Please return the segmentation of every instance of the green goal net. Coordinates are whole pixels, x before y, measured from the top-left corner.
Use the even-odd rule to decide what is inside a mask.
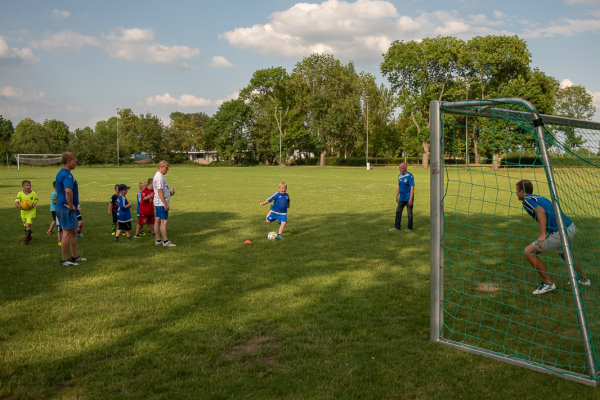
[[[600,275],[598,271],[600,235],[600,123],[538,114],[530,102],[520,99],[431,102],[431,339],[454,347],[595,386],[600,382]],[[533,193],[551,200],[557,221],[563,259],[556,250],[538,254],[557,289],[541,295],[532,292],[540,286],[541,278],[526,256],[524,249],[539,237],[539,225],[525,210],[516,193],[516,183],[528,179],[533,185]],[[568,217],[577,229],[570,241],[564,216]]]

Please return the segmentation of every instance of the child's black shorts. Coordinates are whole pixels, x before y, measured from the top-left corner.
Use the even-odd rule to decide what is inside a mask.
[[[129,222],[118,222],[118,229],[124,231],[131,231],[131,227],[132,227],[131,221],[127,221]]]

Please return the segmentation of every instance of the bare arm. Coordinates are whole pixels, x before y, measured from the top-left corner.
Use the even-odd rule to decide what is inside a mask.
[[[411,186],[410,195],[409,202],[408,200],[408,205],[412,207],[413,203],[414,193],[414,186]]]
[[[539,231],[538,240],[544,241],[546,237],[546,230],[547,218],[546,214],[544,210],[541,206],[537,206],[535,209],[536,214],[536,218],[539,225]]]
[[[169,211],[169,206],[166,201],[164,197],[164,194],[162,189],[159,189],[157,192],[159,197],[161,201],[164,205],[164,207],[165,211]]]
[[[73,190],[69,188],[65,188],[65,197],[67,201],[66,207],[70,209],[70,210],[75,211],[75,206],[73,203]]]

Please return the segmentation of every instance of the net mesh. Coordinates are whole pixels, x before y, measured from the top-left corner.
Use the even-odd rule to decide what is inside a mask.
[[[42,166],[51,165],[56,164],[61,162],[62,154],[16,154],[15,157],[19,164],[24,164]]]
[[[594,362],[598,364],[600,338],[599,313],[600,277],[597,270],[600,208],[600,124],[572,120],[544,119],[545,140],[549,153],[558,193],[551,193],[539,149],[533,115],[520,105],[503,102],[490,107],[459,106],[454,103],[442,103],[442,150],[444,161],[444,192],[442,209],[444,220],[442,248],[444,253],[444,298],[442,303],[443,321],[440,334],[441,339],[505,356],[518,358],[539,366],[599,379],[591,374],[582,337],[582,324],[578,322],[576,302],[569,278],[567,265],[554,250],[540,255],[557,289],[551,293],[536,296],[531,292],[540,285],[540,277],[525,257],[523,249],[537,238],[539,231],[538,223],[525,212],[515,192],[516,182],[526,178],[533,183],[534,193],[559,202],[562,211],[576,224],[577,234],[570,244],[572,253],[591,282],[591,286],[579,286]]]

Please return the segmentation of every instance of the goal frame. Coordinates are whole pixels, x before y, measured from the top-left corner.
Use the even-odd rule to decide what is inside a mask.
[[[40,153],[27,153],[29,154],[23,153],[19,153],[14,155],[15,158],[17,162],[17,169],[20,170],[21,158],[21,157],[42,156],[56,157],[60,157],[63,155],[61,154]],[[60,163],[60,159],[58,162]]]
[[[452,108],[451,113],[472,116],[496,118],[500,115],[516,115],[530,118],[537,134],[539,149],[548,183],[551,188],[550,193],[557,193],[550,157],[544,138],[544,120],[557,125],[568,124],[572,126],[593,126],[600,129],[600,123],[540,114],[529,100],[518,98],[502,98],[486,100],[470,100],[454,102],[430,101],[430,234],[430,340],[475,354],[549,374],[591,386],[599,386],[598,373],[588,332],[579,286],[576,282],[576,276],[574,259],[566,231],[559,202],[552,196],[552,201],[562,245],[576,310],[576,315],[580,328],[581,341],[584,348],[586,362],[590,372],[589,376],[538,363],[501,353],[446,339],[441,335],[444,324],[443,302],[444,296],[444,254],[443,250],[444,218],[443,202],[444,198],[444,177],[445,165],[443,153],[443,124],[444,112],[442,106]],[[500,109],[489,110],[500,103],[508,103],[520,105],[529,112]],[[474,111],[471,107],[478,107],[478,111]]]

